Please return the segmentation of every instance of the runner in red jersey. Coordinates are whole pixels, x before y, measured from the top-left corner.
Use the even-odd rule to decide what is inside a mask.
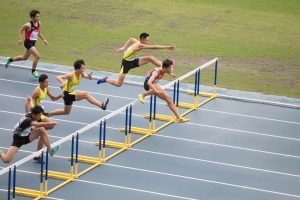
[[[39,20],[40,16],[40,12],[37,10],[32,10],[30,13],[31,21],[28,22],[23,25],[19,31],[20,37],[19,42],[18,40],[19,45],[23,42],[22,38],[23,32],[25,32],[25,36],[24,45],[26,49],[23,55],[20,55],[13,58],[8,58],[7,62],[5,66],[7,68],[11,62],[15,61],[26,60],[31,54],[34,57],[32,65],[32,75],[36,78],[40,77],[36,70],[36,67],[38,62],[40,58],[40,54],[35,46],[35,44],[39,36],[47,46],[48,44],[47,40],[44,37],[41,32],[41,24]]]

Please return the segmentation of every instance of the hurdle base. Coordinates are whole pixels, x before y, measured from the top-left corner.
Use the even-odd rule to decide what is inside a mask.
[[[155,119],[157,120],[171,122],[169,121],[174,121],[175,119],[175,117],[174,116],[170,116],[166,115],[156,114]],[[149,119],[149,116],[151,115],[147,114],[143,116],[145,117],[143,118]]]
[[[118,149],[126,148],[129,146],[124,143],[117,142],[111,141],[106,141],[105,144],[106,148],[107,147]],[[99,146],[99,142],[96,142],[96,145]]]
[[[210,98],[211,97],[215,95],[215,94],[203,92],[201,92],[200,91],[199,96],[206,97]],[[193,95],[194,95],[194,91],[187,91],[186,94]]]
[[[34,198],[41,197],[47,195],[46,192],[43,192],[36,190],[29,189],[16,187],[15,189],[15,193],[18,195],[23,196]]]
[[[104,160],[94,157],[85,156],[81,155],[78,155],[78,162],[86,163],[89,164],[93,164],[91,165],[96,164],[97,164],[103,161]],[[71,160],[71,157],[69,157],[68,160]],[[72,159],[75,160],[75,158]]]
[[[65,181],[70,179],[73,178],[71,174],[69,173],[65,173],[61,172],[51,171],[49,169],[48,173],[48,177],[55,179],[63,180]]]
[[[195,104],[180,102],[178,103],[178,107],[182,108],[189,109],[197,108],[198,106],[198,104],[195,105]]]
[[[155,130],[140,128],[136,127],[132,127],[131,129],[131,133],[133,133],[143,135],[147,135],[155,133]],[[125,128],[121,128],[120,131],[123,132],[125,131]]]

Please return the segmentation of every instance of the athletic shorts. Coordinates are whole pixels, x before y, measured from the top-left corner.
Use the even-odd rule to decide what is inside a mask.
[[[148,90],[150,89],[148,84],[148,80],[145,80],[144,83],[144,88],[146,91],[150,91]]]
[[[134,68],[139,67],[138,61],[139,63],[139,58],[137,58],[131,61],[128,61],[124,59],[122,59],[121,69],[120,73],[127,74],[130,70]]]
[[[68,106],[73,104],[73,101],[76,101],[75,95],[77,94],[74,92],[70,93],[66,91],[63,92],[64,95],[63,100],[64,100],[64,104],[67,106]]]
[[[25,39],[24,44],[25,48],[29,50],[31,47],[35,46],[36,41],[32,41],[27,39]]]
[[[29,143],[30,143],[29,137],[30,133],[28,136],[22,137],[18,135],[15,135],[14,133],[13,137],[13,141],[11,146],[14,146],[19,148],[23,145],[25,145]]]

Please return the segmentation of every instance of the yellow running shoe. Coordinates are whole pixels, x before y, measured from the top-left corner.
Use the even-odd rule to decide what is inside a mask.
[[[145,103],[144,100],[144,96],[141,94],[139,94],[138,97],[140,101],[140,102],[144,104]]]
[[[180,118],[175,120],[177,122],[182,123],[190,121],[189,120],[189,119],[181,117]]]

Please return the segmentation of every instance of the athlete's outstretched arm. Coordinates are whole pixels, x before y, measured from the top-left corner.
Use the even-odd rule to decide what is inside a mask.
[[[125,44],[121,47],[116,50],[118,52],[122,51],[126,49],[133,44],[137,42],[138,42],[138,40],[134,38],[129,38]]]
[[[141,49],[164,49],[175,50],[176,48],[175,46],[171,46],[159,45],[153,45],[139,44],[138,48]]]
[[[50,91],[48,87],[47,94],[50,98],[52,101],[58,100],[59,99],[63,97],[65,95],[61,94],[57,95],[53,95]]]

